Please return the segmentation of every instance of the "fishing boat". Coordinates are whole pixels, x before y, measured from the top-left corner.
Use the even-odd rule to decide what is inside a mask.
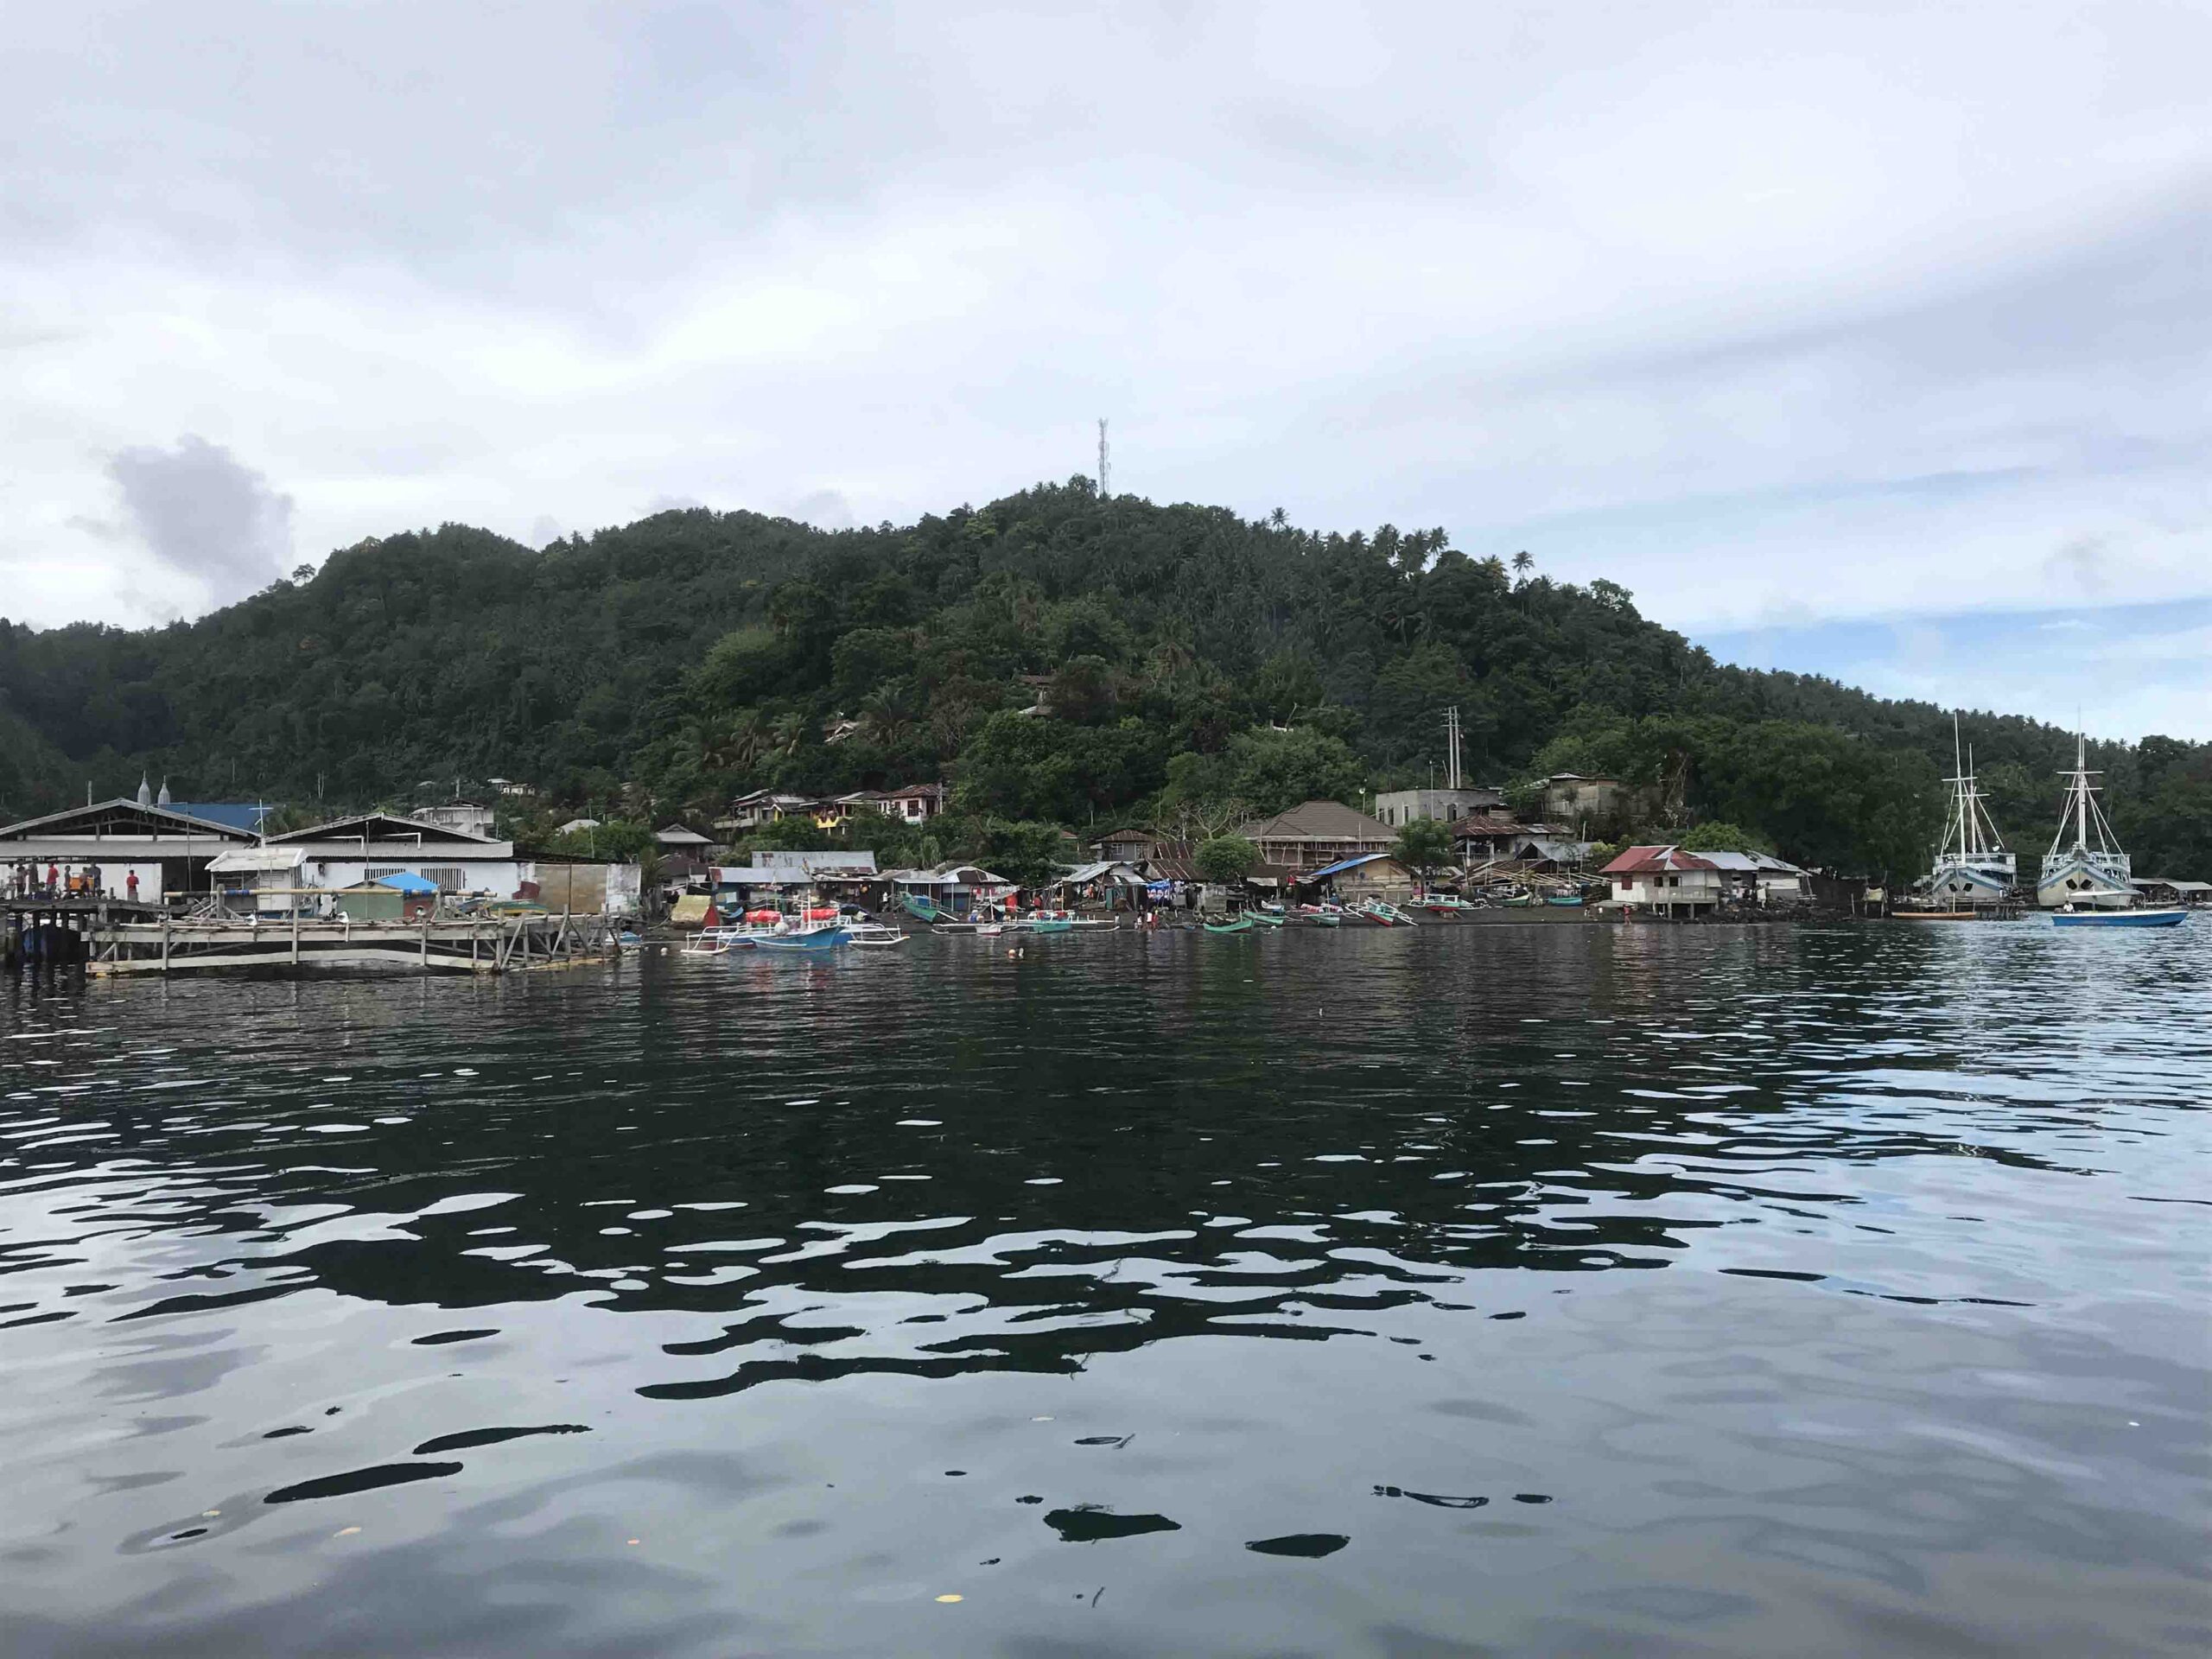
[[[1582,906],[1585,901],[1582,894],[1578,892],[1570,893],[1549,893],[1543,895],[1542,903],[1550,906],[1569,907]]]
[[[1382,926],[1417,926],[1414,918],[1404,912],[1380,899],[1370,899],[1357,907],[1357,913]]]
[[[2086,738],[2077,734],[2076,766],[2058,774],[2068,780],[2067,793],[2053,841],[2044,859],[2037,888],[2037,903],[2045,908],[2078,912],[2088,910],[2133,911],[2139,902],[2133,883],[2130,856],[2121,849],[2094,798],[2098,791],[2090,780],[2102,775],[2086,767]]]
[[[1923,920],[1976,919],[2012,914],[2018,880],[2016,855],[2005,849],[1979,792],[1970,749],[1961,749],[1958,721],[1955,714],[1955,772],[1946,781],[1953,790],[1944,833],[1929,874],[1920,885],[1922,905],[1894,912],[1902,918]]]
[[[1118,919],[1111,917],[1077,917],[1067,918],[1070,927],[1076,931],[1118,931],[1120,925]]]
[[[1274,929],[1279,929],[1285,925],[1286,918],[1283,915],[1262,910],[1243,912],[1248,919],[1255,926]]]
[[[1507,895],[1501,901],[1505,907],[1525,908],[1535,906],[1541,902],[1535,894],[1525,892],[1516,892]]]
[[[2186,919],[2187,912],[2178,906],[2125,909],[2094,908],[2088,910],[2055,912],[2050,918],[2054,925],[2063,927],[2134,927],[2142,928],[2177,926]]]
[[[952,921],[952,917],[925,895],[903,892],[899,896],[900,906],[917,920],[933,925]]]
[[[877,920],[862,919],[847,925],[846,929],[853,945],[859,948],[881,949],[899,946],[906,943],[909,936],[899,929]]]
[[[852,934],[847,927],[833,924],[783,932],[760,935],[752,941],[753,949],[775,954],[818,954],[842,948],[852,943]]]
[[[1009,931],[1043,934],[1051,933],[1065,933],[1074,931],[1075,924],[1071,918],[1052,916],[1034,916],[1018,922],[1009,922],[1004,925]]]
[[[1242,913],[1224,923],[1205,922],[1201,924],[1206,932],[1217,935],[1242,934],[1252,931],[1254,924],[1249,913]]]
[[[1453,914],[1469,912],[1478,908],[1459,894],[1446,893],[1433,893],[1421,895],[1411,901],[1411,907],[1439,914]]]

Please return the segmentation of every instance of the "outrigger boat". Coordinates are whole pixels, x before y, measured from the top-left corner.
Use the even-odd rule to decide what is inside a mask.
[[[1254,923],[1250,913],[1241,913],[1224,923],[1203,922],[1202,925],[1206,932],[1217,935],[1240,934],[1252,931]]]
[[[862,919],[848,925],[847,929],[852,945],[864,948],[888,948],[902,945],[907,942],[908,936],[903,931],[878,920]]]
[[[1381,926],[1415,926],[1415,920],[1403,912],[1379,899],[1371,899],[1357,907],[1357,912]]]
[[[1452,914],[1475,911],[1478,907],[1459,895],[1447,893],[1433,893],[1421,895],[1411,901],[1411,907],[1440,914]]]
[[[2076,765],[2060,775],[2069,779],[2068,793],[2055,837],[2044,858],[2037,886],[2038,903],[2053,909],[2052,922],[2056,926],[2163,927],[2179,925],[2187,917],[2180,906],[2144,906],[2134,887],[2129,855],[2120,849],[2094,797],[2097,791],[2089,780],[2101,774],[2086,768],[2086,740],[2077,734]]]
[[[1543,895],[1543,902],[1548,905],[1560,906],[1581,906],[1585,901],[1582,894],[1577,892],[1570,893],[1548,893]]]

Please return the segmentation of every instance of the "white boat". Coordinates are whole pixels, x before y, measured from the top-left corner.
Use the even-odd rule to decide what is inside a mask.
[[[1957,718],[1955,714],[1955,774],[1945,781],[1952,786],[1952,799],[1942,842],[1923,887],[1934,910],[1946,914],[1971,913],[2006,906],[2012,899],[2018,882],[2017,856],[2005,848],[1984,805],[1976,784],[1970,749],[1961,753]]]
[[[888,948],[902,945],[907,942],[908,936],[899,929],[878,921],[859,920],[848,924],[845,930],[853,945],[864,948]]]
[[[2097,791],[2090,780],[2102,774],[2086,769],[2086,738],[2077,734],[2076,766],[2059,774],[2069,780],[2066,799],[2050,849],[2045,855],[2037,889],[2038,905],[2052,910],[2127,910],[2138,906],[2129,855],[2121,850],[2094,797]]]

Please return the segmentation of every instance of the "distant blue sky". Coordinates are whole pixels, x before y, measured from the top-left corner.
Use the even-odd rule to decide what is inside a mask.
[[[1827,676],[1884,695],[1923,699],[1942,705],[2030,715],[2072,729],[2078,721],[2094,736],[2134,740],[2150,732],[2212,741],[2212,599],[2162,604],[2076,608],[2066,611],[1980,611],[1702,632],[1694,637],[1722,661]]]
[[[1647,614],[1721,647],[1895,690],[2083,720],[2101,733],[2212,735],[2203,607],[2212,600],[2211,7],[2138,0],[2023,0],[2002,9],[1867,0],[1759,6],[1497,0],[1363,7],[1128,0],[1110,11],[1017,3],[535,3],[306,6],[222,0],[168,7],[77,0],[12,11],[0,86],[16,144],[0,201],[0,613],[48,625],[84,616],[138,625],[201,611],[365,536],[459,519],[539,543],[677,503],[752,508],[829,525],[897,521],[1091,469],[1096,416],[1111,417],[1118,489],[1334,529],[1442,526],[1469,553],[1529,551],[1554,576],[1621,582]]]

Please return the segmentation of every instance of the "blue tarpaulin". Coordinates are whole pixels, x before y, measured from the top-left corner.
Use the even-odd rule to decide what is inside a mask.
[[[375,883],[406,893],[435,893],[438,890],[436,884],[420,875],[410,872],[403,871],[374,878]]]

